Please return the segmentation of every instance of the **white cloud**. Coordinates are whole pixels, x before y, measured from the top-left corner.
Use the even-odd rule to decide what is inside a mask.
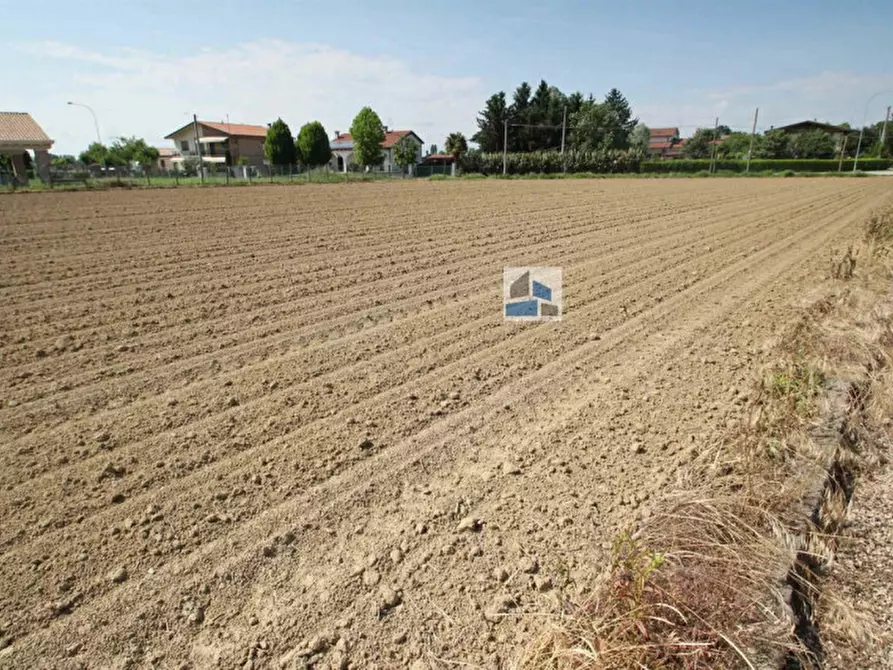
[[[52,84],[52,93],[45,92],[24,102],[56,142],[55,152],[75,153],[96,137],[89,119],[78,118],[65,101],[73,100],[91,105],[98,115],[104,142],[116,135],[140,135],[155,144],[166,145],[163,136],[190,121],[193,111],[203,120],[223,121],[228,113],[231,122],[266,124],[281,115],[296,133],[302,123],[319,119],[329,131],[347,130],[354,115],[363,105],[371,105],[389,127],[414,129],[427,143],[441,144],[448,133],[457,130],[472,134],[476,114],[487,96],[478,77],[451,77],[424,72],[390,56],[365,56],[325,44],[262,40],[221,48],[198,48],[190,55],[176,56],[137,50],[122,50],[106,53],[52,41],[17,44],[18,49],[40,64],[41,77]]]
[[[691,135],[697,127],[710,127],[718,115],[721,123],[740,130],[750,130],[755,107],[760,107],[758,130],[808,119],[861,125],[869,101],[867,123],[883,119],[885,106],[893,103],[893,75],[861,75],[844,72],[824,72],[813,76],[775,81],[763,84],[742,84],[716,90],[694,91],[677,103],[671,101],[654,104],[637,105],[635,111],[646,125],[665,126],[679,126],[683,135]]]
[[[711,99],[726,97],[752,97],[769,93],[792,93],[808,98],[825,98],[830,95],[839,96],[853,96],[856,103],[862,93],[866,99],[874,91],[893,88],[893,76],[859,75],[852,73],[827,71],[813,76],[772,82],[767,84],[733,86],[723,90],[708,92],[707,97]]]

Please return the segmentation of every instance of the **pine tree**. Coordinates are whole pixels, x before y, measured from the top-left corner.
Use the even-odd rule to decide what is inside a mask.
[[[493,95],[487,100],[485,109],[480,112],[476,121],[479,129],[471,139],[478,144],[482,152],[503,152],[504,126],[507,116],[506,96],[503,91]]]

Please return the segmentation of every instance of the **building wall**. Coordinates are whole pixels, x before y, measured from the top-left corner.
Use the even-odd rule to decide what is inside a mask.
[[[337,158],[339,156],[346,160],[348,165],[354,164],[353,148],[339,148],[332,146],[332,158],[330,162],[330,167],[333,171],[338,169]],[[385,149],[383,147],[381,151],[382,161],[381,169],[386,171],[399,170],[400,168],[394,162],[394,154],[393,147]],[[422,162],[422,143],[418,142],[416,157],[416,163]]]
[[[234,163],[241,157],[247,158],[250,165],[258,166],[262,166],[265,158],[264,149],[264,138],[252,137],[230,137],[230,149]]]
[[[248,159],[250,165],[259,166],[263,165],[264,159],[264,138],[243,136],[235,136],[229,138],[229,147],[234,165],[241,156]],[[177,152],[184,153],[188,152],[193,156],[197,155],[193,125],[191,124],[171,137],[172,142]],[[199,124],[199,137],[216,137],[223,136],[220,132]],[[219,147],[215,154],[219,156],[224,155],[224,149]],[[206,148],[203,146],[203,154]]]
[[[191,152],[195,152],[195,145],[192,124],[172,136],[171,140],[175,150],[180,153]],[[181,141],[187,141],[185,147],[181,145]]]

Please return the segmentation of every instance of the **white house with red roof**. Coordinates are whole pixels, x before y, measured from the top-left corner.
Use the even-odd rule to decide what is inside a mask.
[[[173,141],[176,155],[169,157],[170,165],[176,166],[189,158],[197,158],[200,147],[203,162],[225,164],[227,150],[231,154],[231,165],[236,165],[242,157],[251,165],[262,166],[264,162],[264,144],[268,126],[220,122],[198,121],[189,123],[164,137]]]
[[[385,137],[381,143],[382,155],[382,169],[389,172],[397,168],[394,158],[393,148],[403,138],[410,137],[417,145],[417,154],[416,163],[421,162],[423,141],[413,130],[390,130],[384,125]],[[352,136],[348,133],[341,133],[335,130],[335,137],[329,142],[332,153],[331,168],[339,172],[347,172],[350,166],[354,162],[354,146]]]

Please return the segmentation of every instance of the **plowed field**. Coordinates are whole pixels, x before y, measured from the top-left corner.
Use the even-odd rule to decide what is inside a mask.
[[[0,643],[0,667],[373,668],[499,667],[563,599],[583,592],[604,565],[616,533],[659,506],[694,455],[715,433],[738,420],[753,366],[767,343],[827,271],[829,249],[855,237],[868,211],[893,200],[890,184],[881,179],[718,179],[417,183],[13,195],[0,198]],[[512,324],[502,318],[502,268],[522,265],[561,266],[564,274],[564,319],[558,323]]]

